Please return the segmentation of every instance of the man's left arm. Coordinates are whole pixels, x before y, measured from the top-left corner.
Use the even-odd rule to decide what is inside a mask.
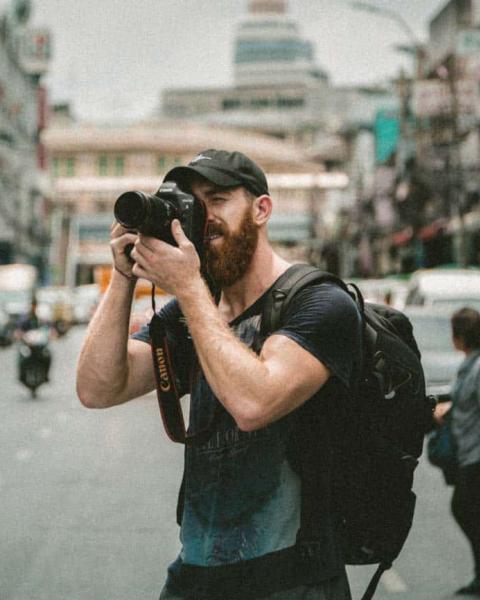
[[[330,376],[329,370],[314,356],[291,339],[283,335],[272,335],[266,341],[259,356],[238,339],[223,320],[212,300],[208,290],[203,281],[181,294],[179,301],[188,323],[202,369],[215,395],[233,417],[240,429],[247,431],[264,427],[299,407],[323,386]]]
[[[330,372],[320,361],[294,341],[283,335],[272,335],[267,339],[259,357],[238,339],[222,318],[200,273],[200,262],[193,245],[184,234],[179,223],[175,220],[171,229],[179,247],[172,246],[154,238],[139,238],[132,253],[132,257],[136,263],[132,270],[135,275],[149,280],[176,296],[187,322],[202,369],[210,386],[218,399],[235,420],[240,429],[248,431],[261,428],[289,413],[309,399],[329,378]]]

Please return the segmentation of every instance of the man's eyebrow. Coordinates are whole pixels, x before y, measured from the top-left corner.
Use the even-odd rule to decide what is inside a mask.
[[[210,197],[217,195],[229,195],[231,194],[231,190],[227,188],[215,187],[210,189],[204,191],[204,194]]]

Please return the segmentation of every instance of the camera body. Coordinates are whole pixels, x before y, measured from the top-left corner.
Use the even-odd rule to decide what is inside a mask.
[[[206,211],[203,203],[194,196],[185,192],[174,182],[163,182],[154,195],[138,191],[129,191],[120,195],[115,202],[114,211],[115,218],[122,226],[131,231],[157,238],[172,245],[177,245],[171,233],[171,224],[174,219],[178,219],[186,235],[193,243],[198,253],[202,258],[206,225]]]

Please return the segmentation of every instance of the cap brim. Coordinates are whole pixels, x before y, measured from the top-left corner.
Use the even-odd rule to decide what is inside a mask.
[[[179,184],[180,186],[185,179],[191,177],[193,173],[200,175],[209,181],[221,187],[230,187],[240,185],[242,185],[242,181],[229,175],[222,173],[215,169],[209,168],[205,166],[179,166],[181,167],[176,167],[169,171],[164,178],[164,181],[173,181]]]

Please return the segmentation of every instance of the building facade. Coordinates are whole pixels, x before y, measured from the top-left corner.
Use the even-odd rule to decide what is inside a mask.
[[[420,218],[418,234],[412,237],[423,249],[420,258],[427,266],[435,265],[437,256],[444,262],[452,262],[464,265],[480,263],[480,139],[479,128],[480,106],[480,0],[449,0],[430,21],[428,41],[420,57],[417,77],[413,83],[412,109],[415,119],[416,170],[422,174],[423,184],[428,187],[429,197],[425,200],[417,198],[414,209]]]
[[[234,42],[234,86],[228,88],[170,89],[163,92],[161,114],[168,118],[191,118],[214,124],[244,128],[295,141],[308,135],[312,126],[318,127],[322,118],[326,118],[330,101],[330,86],[326,73],[316,65],[312,44],[303,38],[295,21],[288,16],[286,0],[250,0],[248,14],[239,22]]]
[[[45,270],[48,241],[46,226],[46,211],[45,196],[47,192],[47,182],[44,175],[45,157],[39,139],[40,131],[45,127],[47,110],[46,92],[39,80],[48,65],[50,50],[49,35],[47,31],[29,29],[28,24],[31,6],[27,0],[15,0],[10,3],[1,18],[0,39],[0,263],[29,262],[39,267],[41,276]]]
[[[329,223],[326,190],[345,187],[348,182],[343,174],[325,173],[320,165],[310,162],[300,150],[285,142],[268,136],[245,132],[240,136],[236,130],[177,121],[159,121],[123,127],[106,127],[78,124],[65,118],[64,110],[62,118],[53,121],[42,137],[49,156],[49,166],[52,183],[52,242],[50,259],[53,281],[72,285],[92,282],[95,266],[112,264],[108,242],[110,226],[113,220],[113,209],[116,198],[126,190],[140,190],[151,193],[157,190],[167,171],[178,165],[188,163],[196,154],[209,147],[242,151],[258,163],[266,172],[274,205],[274,212],[270,225],[270,237],[285,254],[294,259],[305,259],[312,250],[312,242]]]

